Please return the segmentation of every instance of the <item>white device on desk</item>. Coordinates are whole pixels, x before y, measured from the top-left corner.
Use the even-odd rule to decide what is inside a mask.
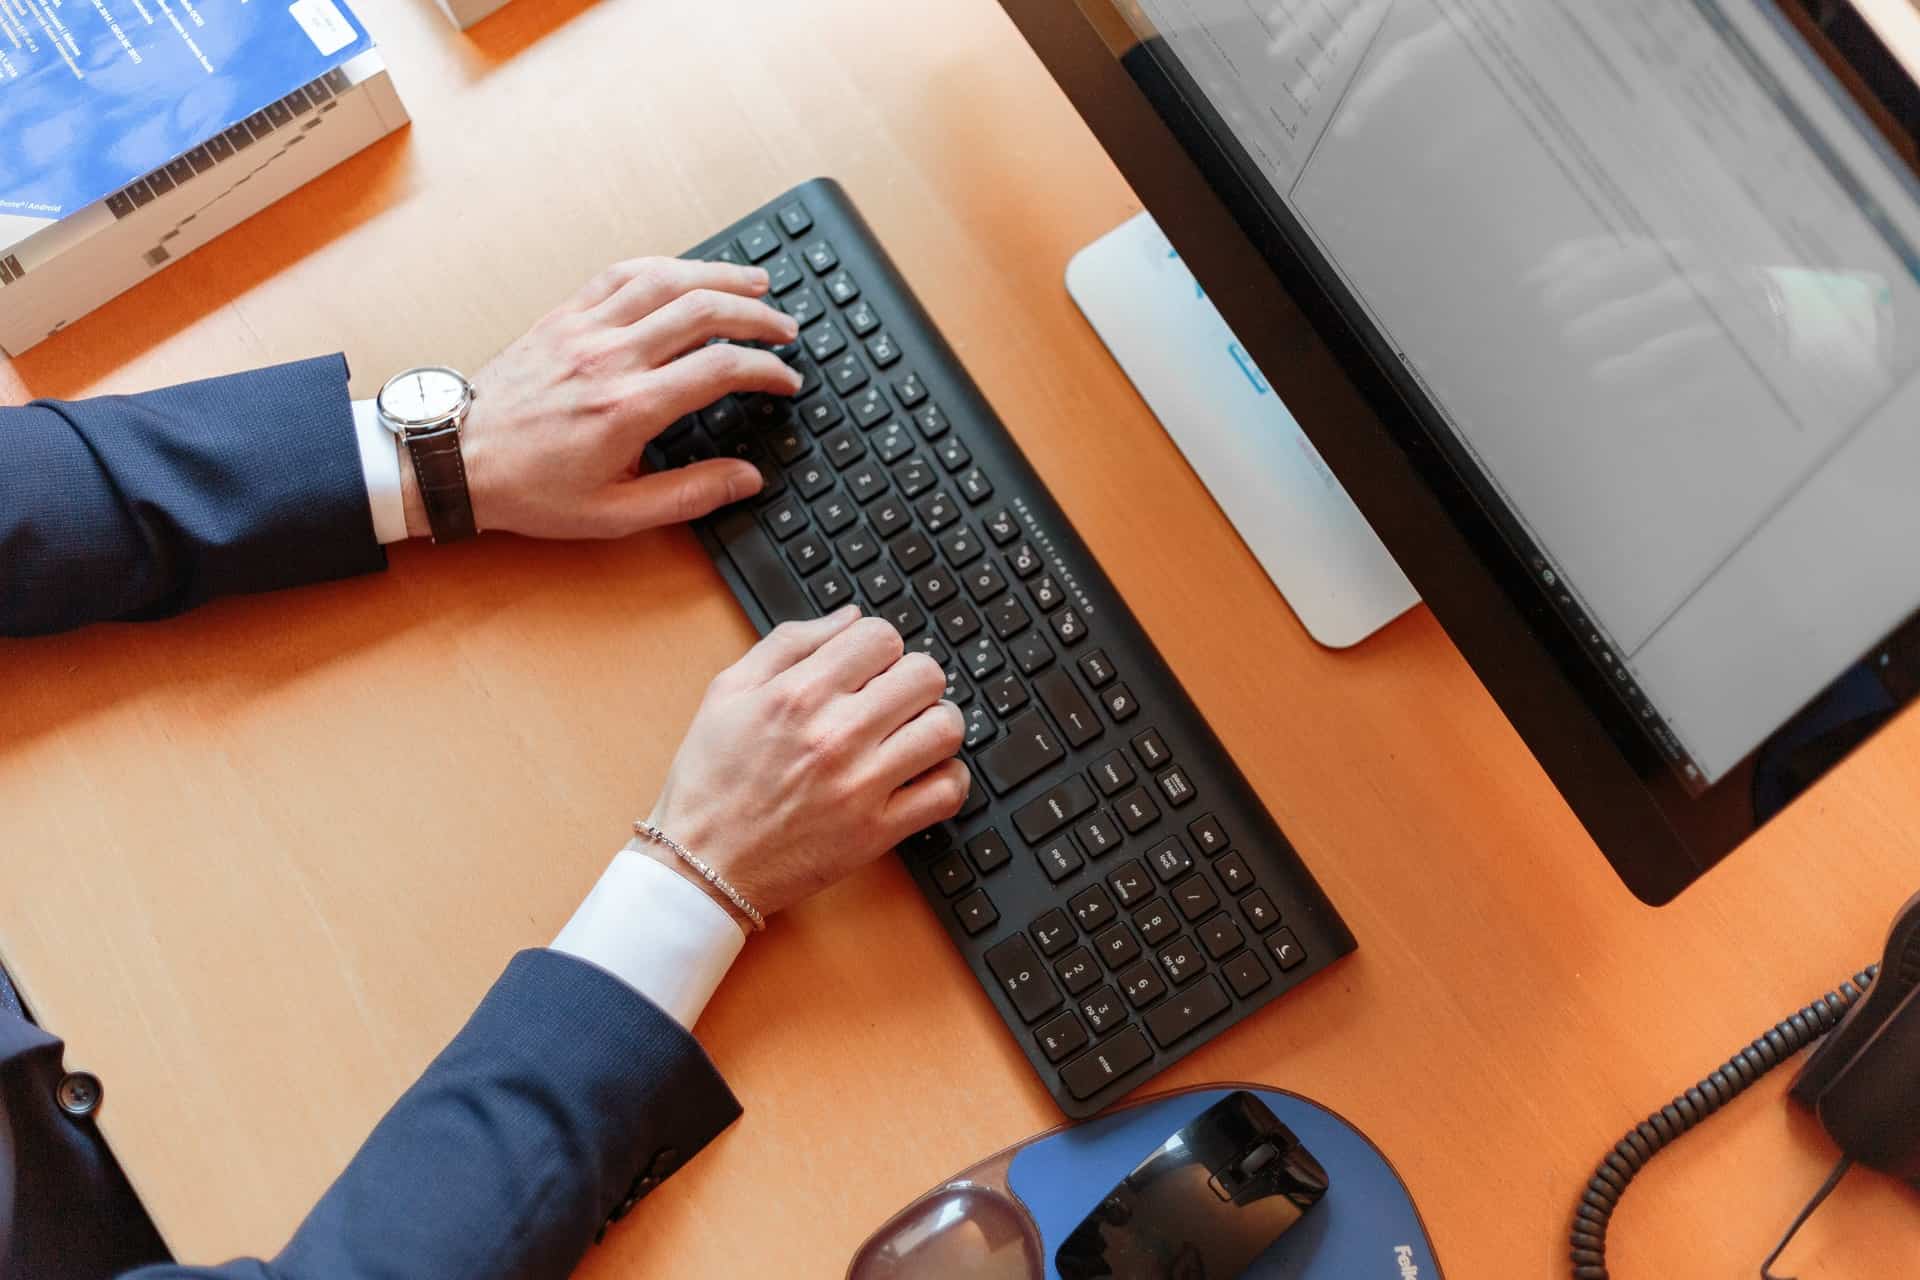
[[[1149,214],[1141,213],[1078,252],[1066,268],[1066,288],[1312,637],[1326,647],[1355,645],[1418,602],[1418,594]]]

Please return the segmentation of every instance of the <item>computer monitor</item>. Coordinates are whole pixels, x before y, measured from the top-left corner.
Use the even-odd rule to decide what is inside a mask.
[[[1913,700],[1920,678],[1920,189],[1915,172],[1916,87],[1855,11],[1815,0],[1002,0],[1007,9],[1622,878],[1646,902],[1668,901]]]

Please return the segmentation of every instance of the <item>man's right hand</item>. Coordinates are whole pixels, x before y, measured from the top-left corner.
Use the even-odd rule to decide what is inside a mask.
[[[611,538],[666,524],[688,521],[757,492],[762,480],[751,463],[715,458],[654,476],[637,473],[643,447],[681,417],[732,393],[794,394],[801,378],[775,355],[736,342],[786,343],[797,335],[796,322],[764,301],[769,277],[760,267],[643,257],[608,268],[481,369],[473,380],[478,395],[462,430],[462,447],[477,525],[541,538]],[[428,525],[410,466],[401,467],[409,533],[424,536]]]
[[[849,607],[820,620],[781,625],[712,683],[679,749],[649,821],[709,864],[759,910],[770,915],[826,887],[927,826],[954,817],[967,797],[971,775],[957,758],[966,726],[957,706],[942,700],[946,680],[938,663],[924,653],[903,654],[903,640],[890,624]],[[648,852],[704,887],[704,883],[669,853],[649,845]]]

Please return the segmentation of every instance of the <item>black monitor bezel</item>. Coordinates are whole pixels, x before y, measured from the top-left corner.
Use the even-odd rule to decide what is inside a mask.
[[[1308,238],[1283,228],[1184,100],[1163,114],[1134,68],[1123,65],[1125,26],[1104,33],[1078,0],[1001,0],[1005,8],[1340,480],[1628,888],[1649,905],[1664,905],[1758,829],[1750,796],[1752,760],[1697,795],[1682,784],[1538,584],[1530,567],[1439,448],[1422,415],[1433,411],[1407,384],[1404,369],[1372,348],[1299,248]],[[1880,92],[1881,104],[1902,127],[1912,125],[1912,81],[1850,10],[1836,40],[1852,69]],[[1107,0],[1084,0],[1111,13]]]

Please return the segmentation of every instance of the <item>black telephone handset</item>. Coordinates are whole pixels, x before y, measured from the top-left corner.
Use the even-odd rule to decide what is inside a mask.
[[[1165,1141],[1112,1189],[1061,1245],[1055,1260],[1061,1280],[1234,1280],[1323,1197],[1329,1187],[1325,1170],[1261,1100],[1243,1089],[1226,1096]]]

